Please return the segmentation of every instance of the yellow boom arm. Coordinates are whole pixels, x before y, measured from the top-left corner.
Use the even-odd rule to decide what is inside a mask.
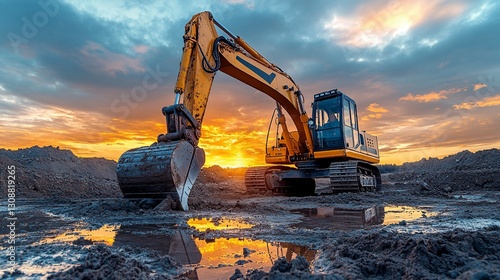
[[[298,131],[299,138],[298,145],[287,145],[288,150],[296,155],[313,155],[312,137],[307,123],[309,118],[302,104],[303,97],[298,87],[289,75],[266,59],[249,45],[241,38],[233,35],[212,17],[211,12],[203,12],[193,16],[191,20],[185,25],[184,48],[175,90],[176,95],[175,104],[179,104],[182,96],[182,103],[187,110],[201,127],[215,73],[219,70],[266,94],[276,101],[279,107],[283,107],[290,116]],[[215,25],[219,27],[233,39],[232,41],[218,36]],[[290,134],[284,125],[284,136],[287,143],[291,143]],[[285,119],[281,117],[280,122],[284,123]]]

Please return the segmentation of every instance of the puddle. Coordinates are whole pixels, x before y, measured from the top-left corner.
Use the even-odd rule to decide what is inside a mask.
[[[473,194],[475,195],[467,194],[456,194],[452,196],[456,199],[473,202],[489,202],[493,203],[498,201],[497,199],[485,196],[486,195],[478,194]]]
[[[500,220],[491,219],[483,218],[477,218],[473,219],[459,219],[452,221],[442,222],[437,225],[436,228],[441,229],[447,229],[447,230],[456,228],[460,228],[465,230],[469,230],[476,231],[486,227],[490,227],[494,226],[496,227],[500,227]]]
[[[274,261],[281,257],[286,257],[289,261],[299,255],[306,257],[311,263],[314,259],[317,250],[312,250],[304,246],[300,246],[288,243],[272,242],[257,240],[234,238],[222,238],[206,239],[194,238],[190,235],[180,230],[174,230],[173,234],[157,234],[145,233],[142,225],[120,226],[117,232],[113,246],[127,246],[152,249],[163,255],[168,255],[172,256],[188,267],[193,269],[184,275],[188,279],[226,279],[233,275],[236,267],[243,271],[255,268],[270,270]],[[212,228],[213,222],[207,219],[196,219],[187,223],[201,231]],[[215,226],[223,229],[240,226],[248,227],[252,225],[239,221],[227,220]]]
[[[223,218],[219,219],[197,218],[192,218],[187,221],[187,224],[192,227],[201,232],[208,230],[206,229],[213,230],[222,230],[241,229],[245,229],[252,228],[254,225],[244,221],[235,219],[225,219]]]
[[[385,214],[384,215],[384,222],[381,224],[385,225],[396,224],[404,220],[407,221],[411,221],[422,218],[432,217],[437,215],[437,213],[426,210],[426,209],[407,206],[385,206],[384,209]]]
[[[409,221],[415,220],[421,218],[435,216],[436,213],[414,207],[402,206],[375,206],[364,208],[349,208],[329,207],[309,208],[292,210],[293,213],[301,214],[305,217],[298,223],[291,225],[295,227],[328,229],[335,230],[353,230],[366,228],[377,225],[385,225],[396,224],[404,220]]]
[[[60,242],[67,243],[71,243],[81,238],[90,243],[102,243],[107,245],[112,246],[115,240],[116,232],[119,226],[106,224],[101,227],[97,229],[93,230],[85,229],[77,229],[53,236],[46,237],[37,243],[40,244],[56,243]]]
[[[49,246],[46,252],[39,252],[34,256],[22,257],[18,263],[16,263],[15,269],[20,272],[20,275],[14,276],[11,278],[20,279],[46,279],[48,274],[67,270],[77,265],[75,263],[82,257],[79,253],[67,248],[63,248],[58,252],[51,251]],[[11,271],[12,267],[10,265],[7,267],[0,267],[0,271],[5,271],[3,272]],[[2,279],[6,279],[9,277],[4,274]]]
[[[312,264],[316,251],[303,246],[288,243],[274,242],[268,242],[261,240],[256,240],[232,238],[218,238],[210,240],[193,239],[200,253],[201,257],[197,267],[189,274],[197,277],[189,277],[189,279],[227,279],[234,274],[235,268],[239,268],[242,272],[252,269],[263,269],[269,271],[275,261],[280,257],[284,257],[289,261],[298,255],[302,255]]]
[[[155,250],[161,255],[170,255],[191,270],[183,276],[188,279],[226,279],[233,275],[236,267],[245,272],[249,269],[260,269],[269,270],[278,258],[284,257],[289,261],[299,255],[304,256],[309,262],[313,262],[316,252],[310,248],[289,243],[275,242],[237,238],[224,238],[204,239],[196,238],[177,228],[175,224],[167,224],[105,225],[95,230],[85,229],[77,229],[43,239],[41,243],[67,242],[71,243],[81,238],[90,244],[95,243],[103,243],[109,246],[118,247],[128,246],[138,248]],[[201,232],[208,230],[229,230],[251,228],[252,224],[237,219],[221,219],[193,218],[188,220],[187,224]]]

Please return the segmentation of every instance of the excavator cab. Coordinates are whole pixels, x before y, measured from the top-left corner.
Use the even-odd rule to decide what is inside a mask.
[[[315,151],[341,149],[349,148],[354,149],[359,146],[359,135],[356,106],[355,102],[350,98],[338,90],[332,90],[320,93],[314,96],[313,110],[312,114],[314,118],[310,127],[312,130]]]

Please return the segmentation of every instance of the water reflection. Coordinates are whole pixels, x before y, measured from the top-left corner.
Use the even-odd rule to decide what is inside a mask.
[[[301,214],[305,217],[301,221],[293,225],[294,227],[315,228],[338,230],[352,230],[365,228],[377,225],[386,225],[399,223],[404,220],[409,221],[427,217],[435,216],[436,213],[413,207],[405,206],[371,206],[373,207],[357,208],[327,207],[296,209],[291,212]]]
[[[422,218],[432,217],[437,215],[437,213],[420,208],[408,206],[394,206],[390,205],[385,207],[385,214],[384,225],[396,224],[402,221],[411,221]]]
[[[64,232],[64,233],[51,236],[50,234],[39,242],[43,244],[46,243],[69,242],[74,242],[82,238],[90,244],[95,243],[102,243],[112,247],[117,233],[116,231],[119,226],[115,225],[110,225],[106,224],[101,227],[97,229],[80,228]]]
[[[311,263],[314,259],[316,251],[305,246],[301,246],[289,243],[273,242],[268,242],[261,240],[254,240],[243,238],[220,238],[208,239],[194,238],[180,230],[174,230],[172,234],[159,234],[155,229],[156,225],[135,225],[131,226],[122,226],[118,229],[113,246],[127,246],[151,249],[156,251],[163,255],[170,255],[186,265],[192,265],[193,270],[182,276],[188,279],[227,279],[233,274],[236,266],[243,271],[254,268],[269,270],[274,261],[283,256],[289,261],[298,255],[302,255]]]
[[[208,230],[206,229],[215,230],[223,230],[240,229],[244,229],[251,228],[254,226],[247,222],[237,219],[211,218],[213,219],[203,218],[192,218],[187,221],[187,224],[192,227],[201,232]]]
[[[129,246],[135,248],[149,249],[156,251],[161,255],[169,255],[185,265],[192,268],[190,272],[183,276],[188,279],[226,279],[233,275],[235,268],[245,271],[249,269],[260,269],[269,270],[278,258],[284,257],[289,261],[299,255],[304,256],[309,262],[313,263],[316,252],[308,247],[290,243],[272,242],[242,238],[214,238],[210,239],[193,237],[185,231],[177,229],[177,225],[173,224],[104,225],[98,229],[92,230],[84,227],[90,225],[78,224],[79,229],[74,229],[46,238],[41,242],[72,242],[79,241],[81,245],[88,245],[100,243],[116,247]],[[229,230],[251,228],[252,224],[240,220],[224,219],[192,219],[188,220],[188,225],[203,233],[208,229],[213,230]]]
[[[124,246],[137,247],[154,250],[158,252],[162,255],[170,255],[179,261],[184,264],[198,264],[201,260],[201,254],[197,246],[190,235],[178,230],[173,231],[171,234],[158,234],[153,231],[160,229],[162,225],[153,225],[123,225],[118,229],[113,246]]]
[[[295,227],[330,229],[341,230],[351,230],[363,228],[374,225],[382,224],[384,220],[384,207],[378,206],[360,209],[352,209],[332,207],[311,208],[294,210],[293,212],[302,214],[304,217],[301,222],[294,224]]]

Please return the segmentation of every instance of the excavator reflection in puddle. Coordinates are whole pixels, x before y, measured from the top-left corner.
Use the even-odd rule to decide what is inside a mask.
[[[147,232],[153,232],[161,228],[157,225],[121,225],[116,235],[113,246],[126,246],[145,248],[157,251],[162,255],[170,255],[188,267],[192,265],[192,270],[182,276],[188,279],[211,279],[215,277],[229,278],[234,272],[235,268],[245,269],[260,268],[268,270],[278,258],[284,257],[289,261],[299,255],[303,256],[311,263],[314,259],[316,251],[304,246],[279,242],[268,242],[261,240],[253,240],[241,238],[222,238],[206,239],[194,238],[190,235],[180,230],[174,230],[172,234],[147,234]]]
[[[348,208],[328,207],[309,208],[293,210],[292,212],[304,215],[304,218],[300,222],[293,225],[294,227],[305,228],[320,228],[338,230],[351,230],[360,229],[375,225],[379,225],[383,223],[385,214],[383,206],[375,206],[371,207],[353,209]]]
[[[402,221],[410,221],[422,218],[435,216],[437,213],[409,206],[400,206],[388,205],[386,206],[375,206],[359,208],[325,207],[297,209],[291,212],[304,215],[299,223],[294,224],[293,227],[329,229],[330,230],[353,230],[366,228],[378,225],[385,225],[396,224]]]

